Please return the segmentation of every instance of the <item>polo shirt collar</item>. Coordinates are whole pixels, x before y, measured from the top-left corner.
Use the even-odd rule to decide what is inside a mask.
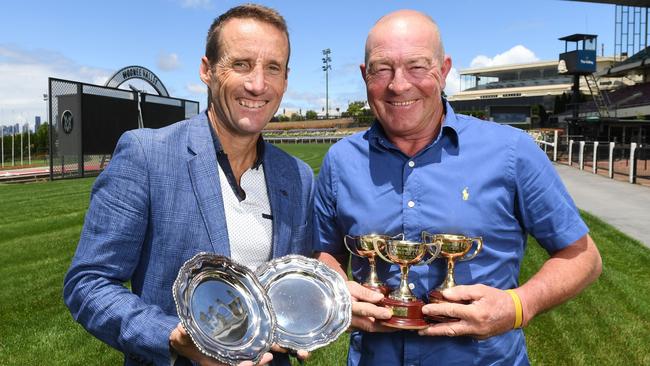
[[[449,137],[452,142],[457,148],[459,143],[458,139],[461,126],[451,106],[445,98],[442,98],[445,118],[442,123],[441,133],[432,141],[430,143],[425,149],[437,142],[443,134]],[[376,118],[367,134],[368,140],[373,146],[385,149],[392,149],[397,150],[397,147],[388,139],[382,126]]]

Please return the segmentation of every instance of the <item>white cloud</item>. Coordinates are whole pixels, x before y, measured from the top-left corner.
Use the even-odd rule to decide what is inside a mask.
[[[202,94],[207,95],[207,88],[205,84],[201,83],[188,83],[186,86],[186,90],[191,93],[194,94]]]
[[[448,74],[446,80],[446,86],[444,90],[447,95],[450,96],[455,94],[459,92],[460,90],[460,79],[459,74],[456,68],[452,67],[452,68]]]
[[[177,53],[160,53],[157,64],[160,69],[164,71],[171,71],[180,68],[180,62]]]
[[[27,122],[34,124],[34,116],[45,116],[45,103],[42,96],[48,92],[48,77],[59,78],[102,85],[113,73],[109,70],[81,65],[67,58],[59,53],[46,50],[27,50],[14,46],[0,44],[0,74],[2,78],[0,85],[0,124],[22,123]]]
[[[476,68],[496,66],[514,64],[518,64],[537,61],[540,60],[533,52],[522,45],[517,45],[508,50],[491,58],[484,55],[478,55],[470,62],[470,68]]]
[[[181,0],[180,3],[182,7],[187,8],[211,9],[212,7],[212,1],[210,0]]]
[[[279,108],[296,108],[294,109],[302,108],[303,112],[310,109],[316,110],[316,109],[320,110],[325,104],[325,96],[324,89],[322,93],[299,90],[294,89],[290,86],[284,95],[281,107]]]

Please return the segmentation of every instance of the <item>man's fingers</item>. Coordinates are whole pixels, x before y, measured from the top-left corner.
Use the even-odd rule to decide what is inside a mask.
[[[470,329],[463,320],[457,322],[439,323],[432,325],[427,328],[418,331],[418,334],[422,336],[439,336],[454,337],[464,335],[468,335]]]
[[[273,360],[273,356],[271,353],[267,352],[263,355],[263,356],[258,365],[264,365],[269,363]]]
[[[287,353],[287,350],[284,348],[274,343],[271,348],[271,351],[281,353]]]
[[[448,300],[457,301],[475,301],[480,299],[485,296],[486,292],[485,286],[481,285],[459,285],[442,291],[443,296]]]
[[[460,304],[448,302],[442,303],[434,303],[425,305],[422,309],[422,313],[429,316],[440,315],[449,317],[462,319],[466,319],[470,316],[470,312],[469,305]]]
[[[372,318],[364,317],[357,317],[353,316],[351,324],[351,328],[362,331],[367,332],[393,332],[399,329],[383,326],[380,321]]]
[[[257,365],[259,366],[268,364],[272,361],[273,357],[271,353],[267,352],[263,355],[263,356],[259,363],[255,364],[251,361],[244,361],[238,364],[237,366],[253,366]],[[216,365],[220,365],[222,364],[218,364]]]
[[[311,354],[312,353],[302,350],[298,350],[297,353],[297,357],[302,360],[307,360],[310,358]]]
[[[392,316],[392,312],[387,308],[375,305],[371,303],[363,302],[352,302],[352,311],[353,315],[361,317],[371,317],[379,319],[390,319]]]
[[[294,350],[288,350],[276,344],[272,344],[271,351],[281,353],[290,353],[294,355],[299,359],[303,360],[307,360],[310,356],[311,355],[308,351],[302,350],[292,351]]]
[[[461,319],[455,322],[435,324],[420,333],[424,335],[437,336],[449,336],[466,335],[481,339],[496,335],[512,329],[515,313],[515,307],[511,298],[505,291],[483,285],[469,285],[467,286],[457,286],[451,289],[443,291],[443,295],[449,300],[459,301],[463,300],[472,302],[468,305],[449,302],[433,303],[424,306],[422,310],[424,314],[431,316],[439,315]]]
[[[352,298],[352,315],[353,313],[351,328],[361,330],[367,332],[394,332],[396,329],[384,326],[379,321],[389,319],[392,317],[392,311],[385,307],[375,305],[385,297],[382,294],[371,290],[353,281],[348,281],[347,285]]]
[[[184,328],[181,323],[178,323],[177,327],[173,330],[171,334],[169,339],[173,347],[181,347],[190,346],[192,343],[191,339]]]
[[[371,290],[353,281],[348,281],[347,284],[348,289],[352,297],[357,300],[360,301],[372,303],[376,303],[382,300],[384,297],[382,294]]]

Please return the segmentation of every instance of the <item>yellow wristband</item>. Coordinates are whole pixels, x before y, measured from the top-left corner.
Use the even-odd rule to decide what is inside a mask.
[[[520,297],[518,295],[514,290],[510,289],[505,291],[511,296],[515,306],[515,319],[513,327],[514,329],[519,328],[521,328],[523,320],[523,309]]]

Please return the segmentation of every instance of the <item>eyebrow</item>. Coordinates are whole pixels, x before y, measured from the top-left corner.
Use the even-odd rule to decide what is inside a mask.
[[[431,64],[433,59],[425,56],[420,56],[422,57],[418,57],[409,59],[406,60],[406,64],[408,65],[420,62],[424,62],[430,65]]]
[[[433,55],[432,57],[422,56],[416,56],[414,57],[408,57],[404,59],[404,64],[409,64],[422,61],[430,63],[433,61]],[[375,59],[370,59],[369,62],[370,65],[375,64],[394,64],[394,59],[393,59],[389,57],[379,57]]]

